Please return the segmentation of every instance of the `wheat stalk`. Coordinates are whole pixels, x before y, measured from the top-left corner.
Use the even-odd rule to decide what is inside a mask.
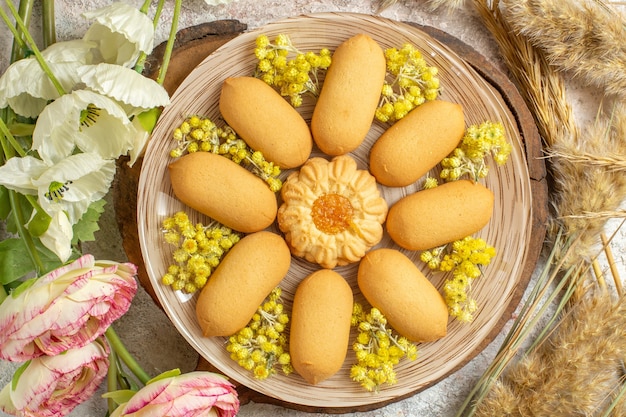
[[[499,46],[503,60],[535,119],[539,132],[543,139],[553,181],[551,190],[553,210],[550,232],[552,249],[536,283],[493,361],[472,389],[457,416],[576,415],[625,415],[626,401],[622,359],[626,351],[626,302],[622,296],[617,303],[610,303],[596,291],[590,296],[585,294],[589,287],[608,290],[597,262],[597,255],[603,250],[610,255],[603,229],[608,219],[625,216],[619,207],[626,194],[626,178],[624,174],[626,147],[626,111],[620,104],[606,112],[600,111],[596,122],[581,132],[575,121],[566,93],[563,71],[570,71],[609,93],[621,94],[621,77],[626,78],[626,61],[620,57],[626,45],[623,21],[601,0],[580,4],[567,0],[470,0]],[[430,0],[429,5],[436,7],[457,7],[464,3],[457,0]],[[609,51],[619,56],[618,63],[604,59]],[[617,84],[613,84],[611,69],[620,71]],[[621,294],[619,275],[612,273],[616,286]],[[572,368],[570,358],[575,358],[580,367]],[[601,283],[592,283],[592,269]],[[607,33],[597,33],[606,24]],[[603,249],[596,249],[601,240]]]
[[[535,46],[544,52],[549,62],[560,70],[570,72],[588,84],[604,90],[607,93],[623,96],[626,92],[626,46],[623,41],[624,37],[624,20],[617,12],[599,0],[580,0],[575,2],[559,0],[516,0],[506,2],[508,19],[515,30],[524,36]]]
[[[626,349],[626,299],[622,297],[615,299],[608,292],[593,288],[571,309],[564,313],[551,335],[512,366],[476,410],[476,416],[540,415],[551,416],[597,415],[612,402],[612,394],[618,394],[616,388],[622,385],[622,362]]]
[[[566,160],[570,163],[590,167],[598,167],[610,171],[626,171],[626,157],[621,155],[601,155],[593,154],[587,151],[583,151],[579,150],[575,153],[568,153],[553,149],[548,149],[545,153],[548,158],[555,159],[562,159]]]
[[[622,109],[618,108],[608,116],[600,117],[583,135],[574,121],[572,110],[565,95],[565,85],[561,74],[552,67],[541,50],[536,48],[521,34],[516,32],[510,23],[511,16],[504,13],[515,0],[502,0],[502,10],[498,1],[473,0],[474,6],[499,45],[505,62],[535,118],[539,130],[544,140],[555,182],[552,190],[554,207],[552,252],[541,274],[561,276],[555,289],[551,280],[537,282],[540,291],[549,294],[547,304],[555,303],[557,312],[565,311],[580,302],[586,286],[582,283],[589,280],[591,267],[595,262],[592,250],[607,219],[619,215],[617,208],[626,194],[626,185],[622,171],[601,166],[577,163],[575,156],[581,154],[601,160],[624,153]],[[532,353],[535,346],[543,345],[548,330],[532,335],[540,317],[546,315],[545,305],[538,305],[532,298],[523,307],[523,319],[515,324],[505,340],[497,356],[471,392],[459,415],[528,415],[536,412],[540,415],[568,415],[572,408],[580,407],[583,401],[595,410],[601,400],[608,403],[612,401],[611,397],[589,392],[577,393],[575,387],[559,386],[546,377],[546,372],[539,372],[545,365],[528,356],[516,363],[524,343],[530,341]],[[515,373],[514,379],[535,381],[531,393],[537,394],[537,399],[524,396],[501,376]],[[612,377],[598,382],[599,387],[614,389],[622,382]],[[545,350],[557,357],[565,352],[559,344],[547,344]],[[601,362],[593,364],[604,371],[614,372],[615,366]],[[559,408],[558,401],[566,412],[562,414],[552,414],[542,407]],[[579,402],[572,401],[576,396],[554,395],[557,387],[564,393],[580,394]],[[546,329],[562,321],[552,315]],[[604,325],[597,321],[594,326],[607,330],[613,329],[611,324]],[[581,346],[583,350],[594,346],[591,342]],[[596,373],[587,365],[588,376]],[[546,400],[552,395],[558,405]],[[517,370],[523,369],[526,375],[515,374]],[[562,236],[569,237],[564,245]],[[564,155],[575,155],[571,157],[560,158]]]
[[[575,140],[580,134],[579,129],[575,121],[572,108],[567,100],[565,83],[561,75],[554,72],[550,67],[543,54],[526,41],[524,37],[515,34],[513,28],[503,16],[498,6],[497,0],[490,5],[487,0],[471,0],[487,28],[492,34],[499,47],[504,61],[536,121],[541,136],[548,146],[571,137]]]
[[[612,217],[623,217],[623,210],[618,210],[626,195],[626,176],[621,168],[626,161],[623,156],[616,161],[622,163],[608,166],[607,161],[613,160],[615,155],[626,155],[626,108],[618,104],[612,111],[600,114],[596,121],[586,129],[583,135],[567,138],[553,143],[547,150],[554,178],[553,202],[555,209],[554,227],[562,228],[568,233],[584,233],[578,248],[573,254],[573,262],[577,262],[579,257],[589,261],[589,254],[597,244],[607,221]]]

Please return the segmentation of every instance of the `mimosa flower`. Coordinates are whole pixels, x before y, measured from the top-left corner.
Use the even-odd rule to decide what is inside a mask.
[[[106,160],[94,153],[83,153],[68,156],[57,164],[51,166],[40,160],[31,156],[10,158],[0,169],[0,185],[23,194],[38,195],[38,202],[47,213],[53,216],[58,209],[64,211],[67,215],[71,224],[77,223],[93,201],[97,201],[104,197],[108,191],[115,173],[115,160]]]
[[[125,112],[115,101],[103,95],[87,90],[77,90],[59,98],[47,106],[40,115],[34,128],[32,148],[38,152],[42,160],[51,166],[75,153],[76,147],[84,152],[93,152],[98,154],[104,159],[114,159],[127,153],[133,146],[133,138],[136,132]]]
[[[128,402],[121,405],[112,413],[110,417],[147,417],[158,416],[181,417],[209,416],[228,417],[234,417],[239,409],[239,402],[235,388],[225,377],[215,373],[195,371],[172,377],[157,380],[148,384],[137,392]]]
[[[148,78],[129,68],[114,64],[102,63],[101,64],[84,66],[78,69],[81,82],[89,89],[115,100],[126,112],[127,116],[133,116],[152,108],[165,106],[170,103],[169,96],[166,90],[154,80]]]
[[[96,42],[98,46],[94,51],[94,63],[105,62],[130,67],[134,65],[141,52],[148,54],[152,51],[154,40],[154,30],[153,23],[149,17],[130,5],[119,2],[90,12],[82,13],[85,18],[95,20],[83,37],[84,40]]]
[[[57,269],[42,277],[23,284],[0,304],[0,359],[12,361],[23,361],[46,355],[56,355],[69,349],[82,347],[90,343],[103,334],[114,320],[126,313],[137,290],[137,284],[135,280],[137,269],[134,264],[103,261],[96,261],[92,255],[85,255],[70,264]]]
[[[0,108],[10,106],[16,113],[25,117],[37,117],[46,106],[50,100],[57,99],[60,95],[48,76],[34,57],[13,62],[0,78]],[[48,64],[53,74],[66,92],[71,91],[80,80],[76,70],[91,61],[90,49],[94,47],[95,43],[78,40],[55,43],[42,52],[42,56]]]
[[[15,416],[40,417],[59,417],[67,415],[79,404],[91,397],[107,374],[109,349],[104,340],[99,340],[82,347],[68,350],[64,354],[55,356],[45,356],[26,362],[15,374],[12,382],[6,385],[0,392],[0,410]]]

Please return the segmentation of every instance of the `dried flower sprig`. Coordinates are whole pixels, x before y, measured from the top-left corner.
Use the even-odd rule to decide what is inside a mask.
[[[616,166],[608,167],[605,163],[612,155],[626,155],[626,112],[626,106],[618,105],[611,111],[600,115],[595,122],[587,128],[581,136],[565,138],[554,142],[546,151],[549,156],[554,178],[553,202],[557,217],[554,222],[554,227],[562,228],[568,233],[584,232],[577,249],[572,254],[573,263],[579,258],[589,259],[600,239],[598,239],[610,217],[619,217],[619,208],[626,195],[626,174]],[[584,162],[579,162],[582,154],[585,158]],[[626,161],[622,156],[622,163]]]
[[[611,397],[617,394],[616,388],[623,384],[623,355],[626,350],[626,301],[625,297],[613,298],[609,292],[597,288],[590,291],[571,309],[565,313],[548,339],[512,366],[477,410],[476,416],[529,415],[570,416],[575,415],[597,415],[611,403]]]
[[[575,293],[581,280],[586,276],[587,269],[572,265],[566,269],[563,264],[564,256],[557,262],[557,255],[561,253],[568,253],[576,242],[575,238],[567,238],[559,234],[545,263],[546,267],[542,269],[525,302],[522,306],[494,359],[471,390],[467,398],[458,411],[455,417],[465,417],[474,416],[480,408],[487,397],[496,395],[503,389],[497,383],[508,367],[515,363],[519,353],[525,348],[531,350],[545,338],[552,324],[558,321],[559,316]],[[498,416],[505,415],[510,405],[502,402]],[[533,338],[530,347],[525,345]]]
[[[590,280],[596,261],[592,246],[598,242],[607,218],[604,214],[617,213],[616,203],[623,201],[626,193],[621,181],[613,182],[611,177],[620,173],[619,169],[602,168],[573,162],[571,158],[562,158],[561,155],[586,155],[604,162],[612,155],[623,153],[619,138],[623,137],[620,108],[601,114],[597,122],[582,134],[574,120],[573,112],[565,93],[565,83],[561,73],[551,66],[543,51],[534,47],[524,36],[516,33],[506,11],[515,1],[471,0],[499,45],[505,62],[531,111],[548,150],[550,166],[557,185],[552,191],[555,199],[553,223],[550,232],[552,249],[536,284],[496,357],[474,388],[459,412],[458,416],[481,415],[524,415],[512,389],[502,377],[510,367],[523,366],[515,363],[526,344],[531,344],[527,351],[532,353],[538,345],[548,351],[561,349],[545,341],[548,334],[561,319],[563,313],[579,304]],[[623,392],[618,384],[613,384],[615,402],[607,395],[610,408],[617,406],[617,400]],[[550,392],[549,381],[544,379],[534,390],[543,394]],[[567,408],[567,392],[557,397]],[[597,321],[595,326],[610,330],[609,326]],[[554,306],[555,312],[548,314],[550,306]]]
[[[601,1],[593,0],[578,1],[544,0],[540,1],[516,0],[505,1],[508,19],[514,29],[525,37],[536,47],[544,51],[548,61],[562,71],[569,71],[590,85],[596,86],[608,93],[623,96],[626,92],[626,50],[623,43],[625,24],[623,17]]]

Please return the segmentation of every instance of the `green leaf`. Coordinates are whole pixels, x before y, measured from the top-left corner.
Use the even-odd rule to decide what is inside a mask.
[[[39,278],[35,277],[30,279],[23,282],[11,292],[11,297],[15,298],[19,297],[20,294],[29,288],[34,284],[35,284],[38,279]]]
[[[128,402],[136,392],[132,390],[118,390],[116,391],[110,391],[103,394],[101,398],[108,398],[113,399],[117,405],[122,404]]]
[[[17,369],[14,374],[12,380],[12,389],[15,390],[17,386],[19,379],[23,373],[31,363],[31,360],[28,360]]]
[[[176,368],[175,369],[169,370],[162,373],[149,380],[146,384],[147,385],[154,382],[167,378],[179,376],[181,373],[180,369]]]
[[[57,255],[49,249],[44,246],[39,239],[34,239],[34,243],[43,265],[43,270],[41,271],[41,275],[45,274],[63,265],[72,262],[82,255],[74,249],[73,249],[72,253],[66,263],[61,262]]]
[[[73,237],[72,244],[76,244],[79,242],[94,241],[95,237],[94,233],[101,229],[100,228],[98,223],[101,215],[105,210],[106,201],[102,199],[92,203],[78,222],[73,227]]]
[[[151,134],[162,111],[160,108],[153,108],[143,112],[136,116],[144,130]]]
[[[52,220],[52,217],[42,209],[38,209],[35,214],[28,224],[27,227],[29,231],[33,237],[38,237],[42,235],[47,231]]]
[[[0,241],[0,284],[9,286],[14,288],[19,280],[31,273],[36,269],[32,262],[24,241],[19,238],[11,238]],[[43,266],[43,270],[39,272],[41,276],[63,265],[55,253],[48,249],[41,243],[39,239],[34,239],[34,244]],[[81,254],[74,252],[68,261],[69,262],[77,258]]]
[[[30,123],[12,123],[9,127],[11,134],[17,137],[20,136],[32,136],[34,129],[35,125]]]
[[[7,190],[9,193],[14,192],[17,203],[17,209],[19,212],[24,223],[26,223],[30,218],[33,208],[30,203],[24,195],[16,192]],[[12,211],[8,213],[7,224],[7,231],[11,233],[18,234],[18,228],[16,224],[17,217]]]
[[[32,263],[25,244],[20,238],[10,238],[0,241],[0,283],[4,285],[10,283],[19,279],[35,269]]]
[[[11,211],[11,209],[9,197],[9,191],[6,187],[2,186],[0,186],[0,219],[5,220],[8,216]]]

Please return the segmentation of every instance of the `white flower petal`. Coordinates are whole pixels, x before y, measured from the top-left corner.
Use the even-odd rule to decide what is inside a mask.
[[[136,128],[136,133],[133,139],[133,146],[129,152],[130,159],[128,164],[131,168],[134,165],[138,158],[144,154],[145,149],[150,137],[150,133],[144,130],[141,124],[137,118],[133,119],[133,124]]]
[[[0,78],[0,109],[9,105],[17,114],[27,117],[36,117],[42,111],[48,100],[59,98],[59,93],[50,81],[41,68],[36,60],[32,58],[18,60],[11,65]]]
[[[66,213],[61,210],[57,210],[52,216],[52,220],[46,232],[39,237],[43,245],[57,255],[62,262],[66,262],[69,258],[72,251],[71,244],[73,237],[73,232],[72,225]]]
[[[90,42],[82,39],[76,39],[78,40],[73,40],[54,43],[44,50],[41,53],[46,62],[51,63],[69,63],[86,64],[91,62],[91,50],[98,45],[94,42]]]
[[[52,165],[57,162],[72,154],[75,148],[74,132],[79,131],[80,121],[80,110],[75,104],[75,100],[73,94],[67,94],[54,101],[44,108],[37,121],[33,133],[33,138],[32,149],[37,150],[40,156],[48,165]]]
[[[105,96],[85,90],[79,90],[74,93],[82,103],[82,107],[85,108],[90,104],[101,110],[96,122],[86,128],[84,125],[76,138],[76,145],[84,152],[95,152],[105,159],[115,159],[122,155],[126,155],[133,145],[133,139],[136,132],[134,127],[124,111],[116,102]]]
[[[8,98],[0,104],[0,108],[10,106],[16,114],[29,118],[36,118],[45,107],[49,100],[46,99],[34,97],[26,93],[21,93],[16,96]]]
[[[56,164],[73,153],[76,146],[84,152],[97,152],[105,159],[113,159],[126,154],[131,147],[135,130],[123,109],[115,102],[109,98],[88,90],[77,90],[59,98],[47,106],[42,112],[35,126],[33,134],[33,143],[32,148],[37,150],[44,161],[50,165]],[[90,105],[98,109],[98,115],[95,121],[87,126],[81,126],[80,121],[82,111],[87,109]]]
[[[35,58],[31,57],[14,62],[0,78],[0,108],[10,106],[19,115],[33,118],[38,116],[50,100],[57,99],[60,95],[56,88]],[[76,70],[91,60],[91,49],[97,44],[81,40],[56,43],[42,51],[42,55],[55,77],[59,82],[65,92],[70,92],[80,80]]]
[[[129,68],[112,64],[103,63],[96,65],[82,66],[78,71],[81,80],[87,87],[99,93],[112,98],[119,102],[129,116],[135,115],[150,108],[166,106],[170,103],[169,96],[164,88],[153,80],[144,76]]]
[[[135,8],[125,3],[118,2],[105,7],[89,12],[84,13],[83,16],[88,19],[96,19],[82,39],[97,42],[99,46],[98,50],[104,62],[126,66],[133,66],[141,51],[149,54],[153,50],[154,38],[154,27],[150,18]]]
[[[71,224],[77,223],[88,208],[91,203],[104,197],[108,191],[112,182],[116,168],[114,160],[106,160],[96,153],[80,153],[68,157],[51,167],[36,180],[32,183],[38,187],[39,203],[46,212],[51,213],[60,208],[67,213]],[[52,183],[64,184],[65,188],[61,193],[61,198],[53,199],[47,195]]]
[[[36,194],[37,186],[32,181],[40,176],[49,168],[44,162],[32,156],[26,156],[24,157],[15,157],[8,159],[4,165],[0,166],[0,185],[23,194]]]

